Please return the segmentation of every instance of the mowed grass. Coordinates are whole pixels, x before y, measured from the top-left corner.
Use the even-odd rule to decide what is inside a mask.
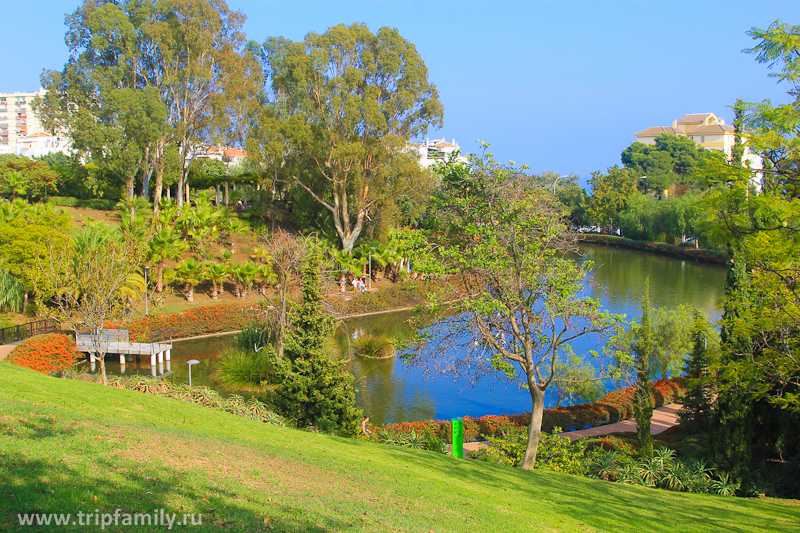
[[[691,495],[609,483],[543,471],[528,472],[412,450],[270,426],[187,403],[88,383],[47,377],[0,362],[0,531],[27,531],[35,528],[18,526],[18,512],[62,513],[111,512],[147,513],[164,508],[166,513],[204,513],[202,526],[173,528],[191,531],[383,531],[400,532],[633,531],[669,532],[708,531],[800,531],[800,507],[796,501],[748,500],[707,495]],[[131,528],[111,525],[107,531],[164,531],[162,526]],[[75,525],[58,531],[88,530]]]

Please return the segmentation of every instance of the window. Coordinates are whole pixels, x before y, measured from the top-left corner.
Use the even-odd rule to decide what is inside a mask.
[[[705,137],[706,136],[701,136],[701,143],[705,143],[706,142]]]

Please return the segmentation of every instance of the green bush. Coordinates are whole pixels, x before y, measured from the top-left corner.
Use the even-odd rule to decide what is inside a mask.
[[[276,385],[278,381],[275,365],[276,352],[270,345],[258,352],[244,350],[236,348],[227,350],[223,353],[216,365],[212,378],[223,387],[226,391],[236,393],[264,393],[268,391],[270,386]]]
[[[89,199],[86,200],[72,197],[52,196],[47,199],[48,203],[58,206],[69,207],[78,207],[89,208],[98,210],[113,211],[117,203],[117,200],[103,198]]]
[[[583,457],[584,449],[582,443],[572,443],[569,438],[560,436],[561,428],[555,427],[551,433],[542,432],[536,459],[535,468],[573,474],[584,474]],[[490,438],[487,447],[483,448],[472,455],[474,459],[517,467],[521,465],[526,451],[528,434],[527,429],[521,427],[507,426],[502,429],[502,436]]]

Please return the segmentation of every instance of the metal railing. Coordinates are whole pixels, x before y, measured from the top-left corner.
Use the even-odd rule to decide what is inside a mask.
[[[60,321],[53,319],[47,319],[36,321],[0,329],[0,345],[6,344],[26,339],[38,335],[60,330]]]

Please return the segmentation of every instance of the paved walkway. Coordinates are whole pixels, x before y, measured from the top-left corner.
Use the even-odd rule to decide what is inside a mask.
[[[15,347],[21,343],[18,341],[13,343],[5,345],[0,345],[0,361],[3,361],[8,355]]]
[[[620,432],[628,432],[635,433],[637,430],[637,425],[635,419],[630,419],[619,422],[577,431],[561,433],[562,436],[567,436],[572,442],[582,437],[591,437]],[[651,433],[655,435],[660,433],[674,426],[678,425],[677,415],[682,405],[673,403],[654,410],[651,425]],[[475,451],[486,446],[484,442],[472,442],[470,443],[464,443],[464,452],[466,453]]]

